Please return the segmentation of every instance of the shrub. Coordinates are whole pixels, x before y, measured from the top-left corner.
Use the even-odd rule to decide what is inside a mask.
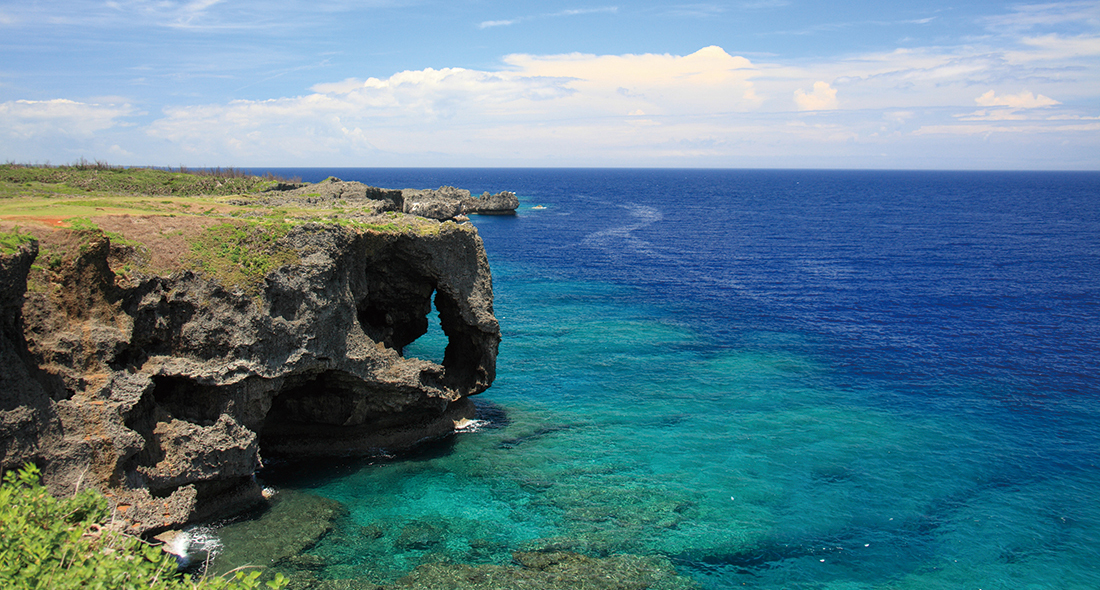
[[[109,516],[107,500],[95,490],[86,489],[65,500],[54,499],[40,483],[40,472],[34,465],[28,464],[19,470],[6,472],[0,485],[0,587],[16,590],[138,590],[246,590],[260,587],[260,571],[236,571],[233,578],[194,578],[176,573],[176,560],[169,554],[134,537],[104,528]],[[265,585],[276,590],[288,584],[280,573]]]
[[[10,254],[16,252],[24,244],[34,241],[34,238],[28,234],[20,233],[19,228],[15,228],[14,232],[0,232],[0,254]]]

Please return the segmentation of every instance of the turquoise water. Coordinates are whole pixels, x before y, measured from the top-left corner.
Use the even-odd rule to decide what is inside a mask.
[[[425,561],[509,564],[516,549],[565,549],[596,557],[623,553],[664,556],[705,588],[1100,588],[1100,437],[1097,433],[1098,232],[1097,175],[1020,177],[872,174],[838,179],[825,172],[738,176],[733,172],[466,171],[467,179],[434,182],[449,171],[362,171],[364,182],[384,186],[432,186],[446,182],[481,190],[517,190],[524,204],[516,218],[476,218],[493,266],[497,316],[503,329],[496,383],[476,400],[489,424],[405,457],[379,458],[272,476],[276,488],[309,492],[344,503],[349,514],[309,552],[320,578],[392,581]],[[443,337],[436,329],[406,349],[409,355],[441,356]],[[668,198],[673,193],[696,195],[693,203]]]

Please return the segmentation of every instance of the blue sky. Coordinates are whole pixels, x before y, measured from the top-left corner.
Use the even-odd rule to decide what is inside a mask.
[[[128,165],[261,166],[603,166],[986,169],[1100,169],[1100,2],[1004,3],[749,0],[734,2],[663,3],[383,0],[313,2],[302,0],[0,0],[0,161],[65,163],[84,158]]]

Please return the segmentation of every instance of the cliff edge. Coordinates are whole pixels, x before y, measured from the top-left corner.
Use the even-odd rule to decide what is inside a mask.
[[[468,397],[485,390],[493,382],[500,329],[493,313],[492,281],[482,242],[474,226],[405,215],[397,204],[335,215],[262,210],[249,197],[237,196],[206,215],[186,218],[159,215],[103,214],[83,224],[45,222],[20,230],[34,237],[0,255],[0,456],[6,469],[28,460],[40,463],[55,494],[93,485],[113,499],[119,519],[133,532],[156,531],[246,507],[262,498],[254,477],[263,457],[297,458],[365,454],[409,448],[423,440],[448,434],[475,415]],[[441,363],[404,356],[404,348],[426,332],[433,304],[448,343]]]

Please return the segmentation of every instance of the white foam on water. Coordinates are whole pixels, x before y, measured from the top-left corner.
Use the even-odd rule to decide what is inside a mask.
[[[454,430],[456,432],[469,433],[478,432],[492,423],[487,420],[482,420],[476,419],[474,420],[463,420],[456,423]]]
[[[168,543],[166,550],[177,557],[181,568],[185,568],[202,561],[211,560],[219,554],[223,546],[212,528],[203,526],[183,530]]]

